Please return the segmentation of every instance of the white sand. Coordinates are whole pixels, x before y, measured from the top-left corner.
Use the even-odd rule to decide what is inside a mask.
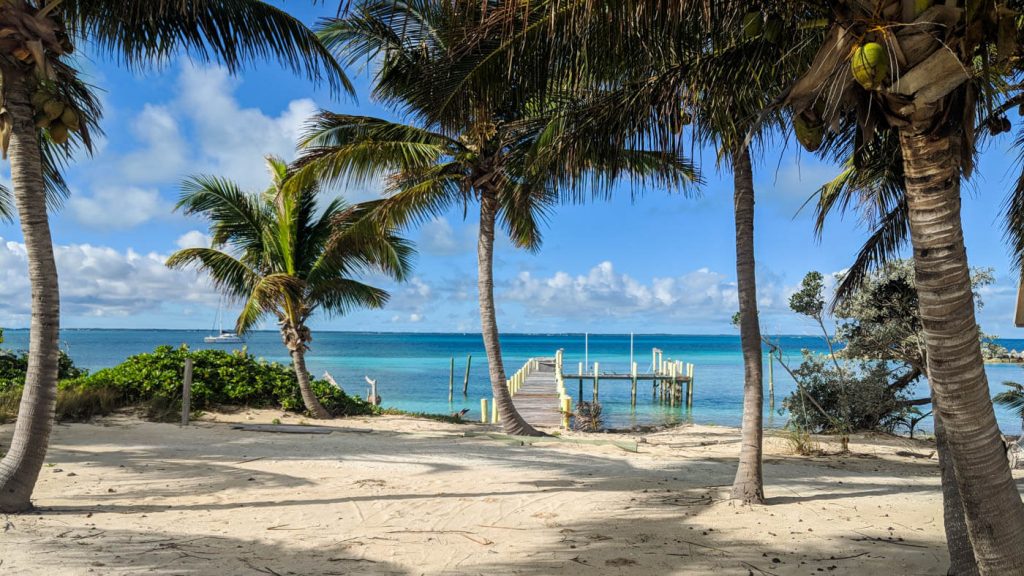
[[[115,417],[96,424],[59,425],[35,495],[37,513],[6,517],[6,531],[0,534],[0,574],[255,574],[276,575],[379,574],[637,574],[940,574],[946,563],[937,465],[926,442],[883,437],[854,439],[852,457],[810,457],[793,456],[782,438],[769,438],[765,465],[768,506],[743,507],[726,501],[739,447],[736,429],[694,426],[646,435],[637,454],[606,446],[558,443],[518,446],[463,434],[490,429],[397,417],[343,419],[329,423],[343,430],[329,435],[260,433],[232,430],[225,421],[268,422],[281,413],[265,411],[213,417],[187,428]],[[0,426],[0,446],[8,445],[13,426]],[[598,434],[585,437],[633,440],[639,436]]]

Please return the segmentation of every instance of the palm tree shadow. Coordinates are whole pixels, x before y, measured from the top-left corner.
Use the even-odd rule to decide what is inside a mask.
[[[388,561],[362,556],[359,537],[339,538],[334,544],[312,548],[301,546],[301,540],[295,539],[296,547],[284,542],[270,542],[265,538],[241,538],[213,535],[180,534],[172,530],[90,529],[59,530],[48,526],[47,531],[54,534],[22,533],[20,537],[32,539],[32,564],[23,566],[9,561],[3,567],[19,574],[19,567],[41,573],[52,570],[62,573],[144,573],[190,576],[217,574],[263,574],[271,576],[298,575],[304,576],[358,574],[389,576],[402,576],[413,573]],[[17,530],[6,536],[17,535]]]

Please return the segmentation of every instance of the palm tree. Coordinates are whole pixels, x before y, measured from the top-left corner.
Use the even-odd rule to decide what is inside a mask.
[[[228,296],[245,302],[235,327],[239,334],[249,331],[268,315],[276,317],[284,345],[288,348],[307,411],[318,419],[332,416],[320,403],[312,390],[304,356],[313,338],[306,322],[318,311],[339,316],[359,307],[380,308],[387,302],[388,293],[352,278],[364,273],[379,272],[402,281],[408,273],[412,246],[391,231],[382,229],[367,216],[377,203],[348,205],[339,196],[321,210],[316,200],[321,191],[315,183],[287,187],[289,165],[275,157],[266,159],[274,184],[260,195],[244,194],[235,183],[217,177],[195,176],[186,181],[177,207],[190,215],[202,215],[211,221],[212,247],[183,249],[171,255],[166,264],[173,268],[193,266],[208,273],[217,288]]]
[[[690,163],[675,154],[648,149],[616,146],[592,132],[586,102],[551,94],[544,98],[508,77],[508,70],[499,63],[488,64],[487,54],[496,36],[476,36],[476,25],[500,3],[467,0],[452,2],[370,0],[359,4],[346,18],[329,20],[321,30],[322,39],[350,63],[366,58],[378,64],[373,96],[418,123],[404,124],[380,119],[322,112],[313,120],[303,141],[300,174],[329,180],[344,179],[368,182],[380,175],[388,175],[388,199],[382,204],[380,216],[393,223],[420,221],[455,206],[479,202],[478,285],[482,332],[494,398],[505,429],[511,434],[534,435],[539,433],[519,416],[506,388],[494,299],[493,256],[496,228],[501,225],[517,247],[536,250],[541,243],[540,223],[562,192],[577,199],[587,187],[604,193],[619,176],[627,173],[640,182],[680,186],[698,179]],[[461,69],[489,70],[468,82],[457,82]]]
[[[5,114],[0,117],[0,141],[10,158],[13,192],[28,257],[32,297],[28,370],[12,444],[0,464],[0,512],[17,512],[31,508],[31,494],[46,454],[56,393],[59,321],[59,290],[47,214],[47,176],[60,154],[49,154],[50,144],[68,154],[79,143],[89,148],[88,127],[99,116],[94,100],[75,92],[80,86],[69,57],[77,44],[87,43],[97,51],[135,69],[164,64],[172,56],[182,51],[201,61],[219,61],[235,72],[246,62],[271,57],[314,80],[324,80],[336,89],[352,90],[339,66],[305,26],[276,7],[257,0],[190,0],[178,2],[125,2],[117,0],[8,0],[0,8],[0,82],[3,86]]]
[[[723,41],[736,36],[736,25],[753,12],[783,14],[786,31],[819,27],[827,33],[805,36],[781,33],[781,41],[794,48],[809,47],[817,52],[813,60],[803,65],[773,101],[792,112],[799,139],[810,148],[816,148],[825,132],[856,125],[858,152],[890,134],[895,136],[907,181],[905,212],[914,249],[926,349],[937,414],[942,418],[974,552],[982,573],[1024,573],[1024,509],[1006,463],[984,373],[960,217],[960,182],[962,173],[969,172],[976,149],[974,126],[979,110],[998,110],[1000,93],[1016,106],[1024,99],[1015,80],[1021,68],[1019,22],[1014,9],[996,2],[941,3],[904,0],[842,0],[827,3],[798,0],[721,1],[607,0],[533,1],[520,3],[543,27],[576,57],[564,59],[564,68],[586,68],[610,48],[631,47],[635,40],[616,43],[617,36],[577,34],[593,20],[607,22],[618,30],[636,29],[656,47],[676,30],[702,27]],[[756,60],[737,63],[725,85],[740,90],[765,64]],[[988,91],[986,86],[1001,86],[1001,91]],[[1005,128],[1006,118],[995,118]]]

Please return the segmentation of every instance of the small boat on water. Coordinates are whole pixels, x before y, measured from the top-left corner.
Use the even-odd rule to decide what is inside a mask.
[[[216,316],[214,322],[215,327],[218,327],[218,333],[204,337],[204,343],[213,344],[231,344],[244,343],[245,339],[234,331],[223,329],[223,314],[224,302],[222,298],[219,304]]]
[[[218,344],[225,344],[244,343],[245,341],[243,337],[232,331],[227,331],[221,330],[219,334],[207,336],[203,339],[205,343]]]

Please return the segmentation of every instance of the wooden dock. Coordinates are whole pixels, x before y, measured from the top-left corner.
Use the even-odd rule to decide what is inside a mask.
[[[513,401],[517,410],[528,423],[536,427],[557,427],[561,425],[562,419],[554,359],[548,358],[537,358],[530,361],[535,363],[536,369],[527,371],[521,382],[514,388]]]
[[[630,373],[601,373],[598,362],[594,362],[593,371],[585,371],[581,362],[577,374],[564,373],[562,350],[557,351],[554,358],[532,358],[506,382],[517,410],[526,421],[536,427],[567,427],[569,423],[568,415],[573,412],[573,396],[568,390],[575,388],[576,401],[600,401],[600,380],[627,381],[631,387],[631,405],[636,407],[639,381],[651,381],[653,400],[673,407],[677,406],[691,409],[693,404],[694,366],[680,361],[666,361],[658,348],[652,351],[652,371],[647,373],[639,373],[637,364],[633,361]],[[592,392],[589,399],[585,396],[584,383],[592,384]],[[486,402],[482,402],[482,412],[486,416]],[[492,408],[492,422],[496,421],[496,412]]]

